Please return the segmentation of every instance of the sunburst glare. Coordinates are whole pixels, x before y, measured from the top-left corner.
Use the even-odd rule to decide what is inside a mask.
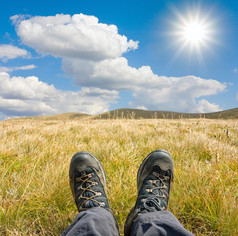
[[[171,22],[173,27],[169,34],[173,36],[173,42],[175,42],[178,48],[178,50],[175,56],[176,57],[183,51],[187,50],[191,53],[196,53],[199,57],[199,59],[202,59],[205,50],[211,50],[212,44],[218,42],[215,40],[216,24],[216,20],[212,19],[209,13],[205,14],[206,13],[201,13],[201,10],[198,6],[196,9],[188,10],[185,14],[177,10],[173,9],[176,18]]]
[[[190,43],[196,43],[194,44],[200,43],[205,39],[206,33],[204,25],[198,22],[189,22],[185,27],[183,32],[184,38],[184,39]]]

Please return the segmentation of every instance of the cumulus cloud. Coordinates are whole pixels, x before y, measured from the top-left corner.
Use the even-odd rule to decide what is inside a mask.
[[[138,91],[133,93],[134,99],[130,104],[131,107],[137,107],[138,105],[142,105],[150,110],[158,110],[159,106],[159,110],[168,111],[183,112],[200,113],[209,112],[213,112],[221,110],[219,105],[213,104],[208,102],[207,100],[203,99],[197,101],[196,97],[187,91],[179,91],[175,88],[169,89],[171,88],[166,88],[161,90],[157,89],[142,89]]]
[[[76,14],[72,16],[68,15],[59,14],[55,16],[41,17],[39,16],[18,22],[17,27],[17,33],[20,37],[23,43],[35,49],[39,52],[45,54],[51,54],[55,56],[62,57],[79,58],[83,59],[98,60],[109,58],[114,58],[120,56],[125,52],[138,47],[138,42],[131,40],[128,41],[126,36],[120,35],[116,26],[99,23],[97,18],[94,16],[89,16],[82,14]],[[15,16],[13,21],[17,21],[16,16]]]
[[[6,44],[1,44],[0,47],[0,59],[4,61],[5,62],[9,60],[9,59],[13,59],[19,57],[29,56],[29,53],[24,49],[19,48],[15,46]]]
[[[214,112],[219,111],[221,110],[219,106],[219,105],[211,103],[210,104],[207,100],[203,99],[199,101],[198,102],[198,108],[200,113]]]
[[[175,77],[159,76],[153,73],[150,66],[143,66],[137,69],[128,65],[127,59],[123,57],[120,57],[115,59],[109,59],[97,62],[81,60],[65,59],[63,61],[63,68],[68,74],[74,78],[76,84],[80,86],[87,86],[121,90],[130,90],[135,91],[142,88],[153,89],[175,88],[182,91],[190,91],[195,97],[215,94],[218,92],[223,91],[226,86],[218,81],[210,79],[203,79],[199,77],[193,76]]]
[[[83,88],[77,92],[57,90],[53,85],[49,85],[41,81],[35,76],[25,77],[10,77],[9,73],[0,72],[0,79],[1,83],[0,90],[0,111],[7,116],[19,116],[46,115],[67,112],[80,112],[94,114],[108,111],[110,104],[116,100],[118,96],[118,92],[116,91],[103,90],[98,88]]]
[[[36,68],[36,66],[32,64],[30,65],[23,66],[17,67],[1,67],[0,65],[0,72],[10,72],[20,70],[30,70]]]
[[[114,59],[108,59],[96,62],[92,61],[69,59],[63,59],[63,68],[69,75],[73,77],[76,85],[83,86],[93,86],[102,88],[122,90],[133,90],[142,86],[152,86],[158,85],[158,75],[154,74],[149,66],[143,66],[138,69],[128,66],[128,62],[126,58],[122,57],[119,57]],[[159,82],[160,85],[168,83],[162,77]]]
[[[82,86],[93,86],[101,88],[133,91],[134,100],[129,104],[135,108],[142,107],[152,110],[166,110],[186,112],[209,112],[221,110],[217,104],[211,104],[203,99],[198,101],[196,100],[203,96],[213,95],[223,91],[226,87],[226,85],[211,79],[205,79],[195,76],[173,77],[159,76],[153,73],[153,72],[149,66],[143,66],[137,69],[129,66],[126,58],[121,57],[114,59],[109,59],[98,62],[67,59],[63,59],[63,69],[69,73],[74,79],[76,84]]]
[[[70,15],[60,15],[44,17],[33,17],[29,19],[17,20],[17,16],[13,17],[16,22],[17,33],[20,37],[23,43],[44,54],[50,54],[54,56],[62,58],[62,68],[67,74],[73,78],[75,85],[85,87],[116,92],[123,91],[132,91],[134,100],[130,102],[130,106],[153,110],[166,110],[186,112],[208,112],[220,110],[218,105],[210,103],[202,97],[216,94],[225,90],[226,85],[211,79],[205,79],[195,76],[173,77],[161,76],[154,74],[150,66],[143,66],[139,68],[135,68],[128,65],[127,59],[123,57],[123,53],[138,47],[138,42],[130,40],[119,34],[116,26],[99,23],[97,18],[93,16],[87,16],[82,14],[70,16]]]

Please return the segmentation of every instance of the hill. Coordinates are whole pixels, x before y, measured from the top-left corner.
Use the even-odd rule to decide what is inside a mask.
[[[182,113],[166,111],[152,111],[136,109],[129,109],[121,108],[123,109],[119,109],[103,113],[92,117],[94,119],[120,119],[124,118],[131,119],[179,119],[187,118],[185,119],[193,118],[197,118],[218,119],[238,119],[238,108],[217,112],[211,113]]]
[[[183,113],[167,111],[153,111],[136,109],[122,108],[96,115],[91,115],[83,113],[76,113],[78,112],[70,113],[64,113],[56,115],[44,116],[36,116],[30,117],[31,119],[48,120],[75,120],[85,118],[94,119],[92,120],[103,119],[188,119],[192,118],[195,119],[199,118],[214,119],[238,119],[238,108],[231,109],[218,112],[210,113]],[[29,119],[29,117],[23,117],[23,119]]]

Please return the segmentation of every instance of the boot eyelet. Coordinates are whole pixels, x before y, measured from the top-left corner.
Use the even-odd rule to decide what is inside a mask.
[[[96,196],[101,196],[102,195],[101,192],[96,192]]]
[[[103,207],[105,206],[105,203],[104,202],[100,202],[100,206]]]
[[[156,177],[158,178],[159,176],[160,175],[156,172],[151,173]]]
[[[152,192],[154,190],[152,189],[146,189],[146,192]]]

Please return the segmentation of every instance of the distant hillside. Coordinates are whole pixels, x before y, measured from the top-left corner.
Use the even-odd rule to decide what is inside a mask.
[[[172,119],[193,118],[198,118],[217,119],[238,119],[238,108],[223,111],[219,112],[209,113],[183,113],[164,111],[153,111],[134,109],[127,109],[121,108],[123,109],[119,109],[103,113],[92,117],[92,119],[145,119]]]
[[[238,119],[238,108],[236,108],[219,112],[209,113],[182,113],[166,111],[150,111],[146,110],[134,109],[123,108],[107,112],[97,115],[92,115],[81,113],[66,113],[55,115],[47,116],[43,116],[25,117],[22,119],[27,119],[32,118],[30,119],[51,120],[63,120],[80,119],[84,118],[95,119],[184,119],[195,118],[218,119]]]

